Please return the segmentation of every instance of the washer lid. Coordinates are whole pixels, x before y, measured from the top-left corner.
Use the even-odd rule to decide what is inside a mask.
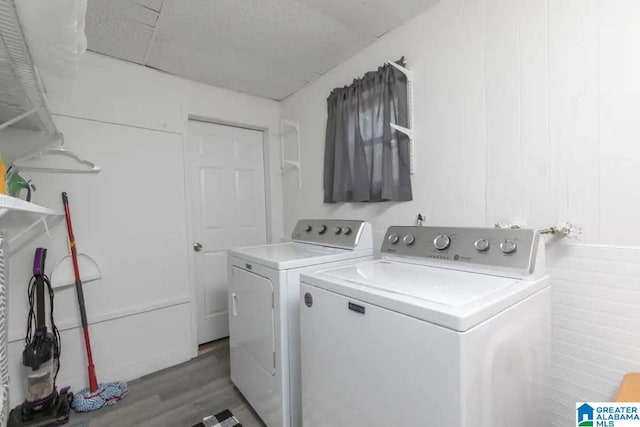
[[[458,331],[465,331],[486,320],[547,286],[546,278],[539,280],[522,280],[446,269],[410,263],[384,260],[377,260],[319,272],[301,275],[301,282],[315,286],[414,317]]]
[[[228,251],[229,255],[244,259],[251,262],[259,264],[278,270],[283,270],[308,266],[373,255],[373,249],[363,250],[352,250],[314,245],[294,242],[288,242],[284,243],[263,245],[248,247],[238,248]]]

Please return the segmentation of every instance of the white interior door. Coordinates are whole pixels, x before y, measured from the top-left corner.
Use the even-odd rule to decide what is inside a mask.
[[[262,132],[196,121],[189,121],[189,138],[190,168],[192,179],[191,191],[195,260],[196,307],[198,322],[198,343],[208,342],[228,335],[228,315],[226,249],[266,243],[266,221],[263,140]]]

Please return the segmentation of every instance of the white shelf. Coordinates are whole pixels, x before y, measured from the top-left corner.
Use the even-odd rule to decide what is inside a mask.
[[[297,122],[293,122],[283,119],[282,119],[280,124],[281,150],[281,170],[284,172],[290,169],[296,169],[298,176],[298,189],[302,191],[301,161],[300,163],[300,142],[299,125]],[[297,160],[289,160],[285,158],[285,137],[295,132],[296,136],[296,140]]]
[[[0,129],[9,126],[29,130],[37,131],[53,136],[58,133],[47,107],[42,87],[29,52],[15,8],[15,0],[1,0],[0,5]]]
[[[0,229],[7,229],[9,238],[8,243],[9,254],[14,253],[29,243],[44,232],[48,232],[48,230],[63,219],[64,213],[61,211],[45,207],[6,195],[0,194]]]
[[[64,215],[63,211],[58,211],[50,208],[41,206],[24,200],[6,195],[0,194],[0,217],[1,219],[6,211],[26,212],[44,215]]]
[[[404,74],[407,79],[407,97],[408,119],[408,127],[400,126],[394,123],[390,123],[391,127],[395,130],[406,135],[409,139],[410,169],[410,174],[414,174],[414,141],[415,137],[413,127],[414,120],[413,115],[414,94],[413,85],[414,78],[411,70],[404,67],[393,61],[388,61],[388,64],[392,66]]]

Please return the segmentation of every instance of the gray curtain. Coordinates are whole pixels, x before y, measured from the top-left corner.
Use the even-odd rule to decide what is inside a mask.
[[[334,89],[328,98],[328,118],[326,132],[324,167],[324,203],[353,202],[412,201],[410,171],[409,140],[407,136],[390,128],[390,121],[403,127],[408,126],[407,98],[407,81],[405,75],[386,63],[376,71],[369,72],[349,86]],[[404,66],[404,59],[397,62]]]

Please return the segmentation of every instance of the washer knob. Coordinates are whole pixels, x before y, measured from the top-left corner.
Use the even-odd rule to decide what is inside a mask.
[[[437,236],[436,237],[433,242],[435,248],[439,250],[443,250],[447,249],[450,245],[451,244],[451,240],[449,236],[442,234],[441,234]]]
[[[325,225],[321,225],[319,230],[319,234],[324,234],[326,232],[327,228],[327,226]]]
[[[353,232],[352,231],[349,227],[344,227],[343,229],[343,233],[348,236],[349,235]]]
[[[475,248],[479,251],[485,251],[489,249],[490,245],[489,241],[486,239],[481,239],[483,238],[476,240],[474,244]]]
[[[397,244],[399,241],[399,235],[395,234],[392,234],[388,236],[388,241],[392,244]]]
[[[503,253],[508,254],[514,253],[517,249],[517,243],[511,240],[505,240],[500,244],[500,248]]]
[[[409,245],[413,245],[415,242],[415,238],[413,235],[409,234],[407,235],[405,235],[403,239],[404,244]]]
[[[307,225],[305,229],[306,232],[310,232],[312,231],[312,227],[311,225]]]
[[[342,228],[338,226],[335,226],[333,230],[336,235],[338,235],[342,233]]]

